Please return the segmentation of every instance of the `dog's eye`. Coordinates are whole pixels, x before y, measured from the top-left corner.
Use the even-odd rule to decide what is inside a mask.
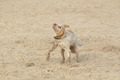
[[[61,26],[58,26],[58,28],[61,28]]]

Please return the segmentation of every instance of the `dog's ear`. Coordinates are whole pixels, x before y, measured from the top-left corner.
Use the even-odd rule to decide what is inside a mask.
[[[64,25],[65,28],[69,28],[69,26],[68,25]]]

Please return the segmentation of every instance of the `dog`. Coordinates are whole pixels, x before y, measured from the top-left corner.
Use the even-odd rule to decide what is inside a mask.
[[[63,64],[65,60],[64,52],[65,53],[67,54],[68,62],[69,64],[71,62],[70,57],[71,59],[71,52],[76,54],[76,61],[79,62],[79,54],[78,47],[83,45],[82,44],[82,43],[80,39],[79,40],[76,34],[76,33],[71,30],[67,29],[68,28],[70,27],[67,25],[58,24],[54,23],[53,26],[53,28],[56,34],[55,38],[54,36],[55,41],[52,47],[48,52],[47,54],[47,58],[46,58],[48,62],[50,59],[50,52],[52,52],[58,45],[61,49],[62,61]]]

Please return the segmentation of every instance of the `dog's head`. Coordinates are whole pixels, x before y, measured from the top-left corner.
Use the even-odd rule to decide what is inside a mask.
[[[63,25],[54,23],[53,26],[54,32],[55,30],[56,36],[53,38],[58,39],[59,39],[64,35],[65,29],[66,28],[70,27],[67,25]]]

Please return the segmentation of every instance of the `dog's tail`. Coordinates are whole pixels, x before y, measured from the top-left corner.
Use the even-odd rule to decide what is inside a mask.
[[[82,42],[79,38],[78,40],[78,45],[81,46],[84,44]]]

